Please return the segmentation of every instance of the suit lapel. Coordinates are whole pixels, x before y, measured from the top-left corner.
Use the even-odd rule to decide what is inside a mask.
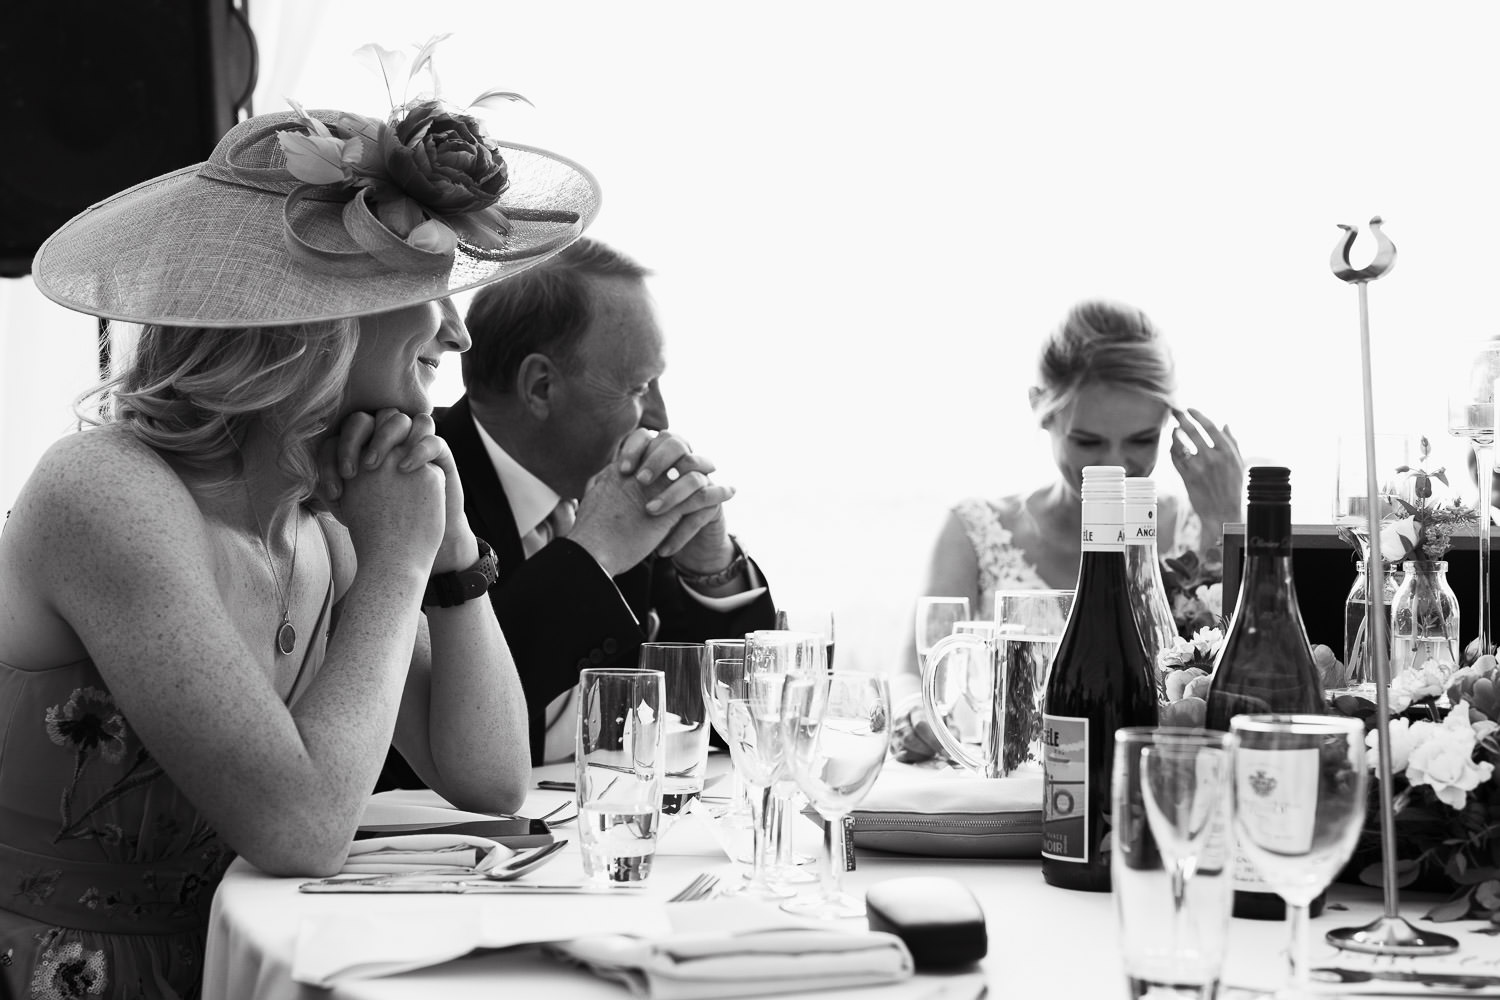
[[[514,516],[488,454],[475,426],[468,398],[464,396],[436,417],[436,429],[449,445],[462,480],[465,511],[472,530],[494,549],[502,576],[506,576],[524,561],[524,551],[515,527]]]

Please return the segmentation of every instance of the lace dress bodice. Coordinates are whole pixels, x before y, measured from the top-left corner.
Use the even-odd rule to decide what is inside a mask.
[[[963,499],[951,509],[964,528],[978,563],[978,590],[980,605],[975,617],[981,620],[993,620],[993,594],[996,589],[1021,590],[1051,589],[1023,550],[1014,543],[1010,525],[1021,515],[1025,496],[1015,495],[997,499],[974,497]],[[1201,533],[1200,521],[1187,503],[1170,496],[1161,500],[1163,518],[1173,524],[1172,551],[1161,555],[1174,554],[1196,545]]]

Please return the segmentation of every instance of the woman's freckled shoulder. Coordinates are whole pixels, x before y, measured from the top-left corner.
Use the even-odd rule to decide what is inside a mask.
[[[43,454],[17,501],[16,512],[39,527],[48,524],[60,528],[103,520],[164,517],[194,509],[191,495],[177,474],[158,454],[121,427],[107,426],[82,430],[59,439]]]

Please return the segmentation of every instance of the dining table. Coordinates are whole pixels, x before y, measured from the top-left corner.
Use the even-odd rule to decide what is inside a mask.
[[[546,997],[550,1000],[626,1000],[628,988],[556,957],[534,939],[586,934],[621,915],[612,906],[632,908],[640,927],[651,927],[670,906],[669,898],[703,872],[715,873],[726,883],[740,877],[740,866],[727,855],[722,825],[701,808],[675,819],[661,834],[649,879],[635,893],[558,895],[314,894],[298,890],[307,878],[267,876],[242,859],[232,863],[214,897],[205,965],[204,997],[208,1000],[494,1000],[498,997]],[[975,965],[949,970],[919,970],[909,978],[886,985],[775,994],[784,997],[868,997],[874,1000],[968,1000],[1019,997],[1127,997],[1112,894],[1070,891],[1045,884],[1039,859],[928,857],[879,852],[856,846],[843,886],[856,896],[887,880],[918,876],[950,878],[971,891],[984,912],[988,953]],[[333,929],[375,954],[413,936],[482,925],[500,939],[531,940],[524,944],[480,948],[429,966],[388,975],[342,977],[320,986],[296,978],[322,956],[308,953]],[[1221,997],[1255,997],[1285,982],[1287,927],[1282,921],[1232,920]],[[1340,952],[1323,942],[1329,929],[1367,924],[1383,912],[1379,889],[1339,882],[1330,889],[1326,909],[1311,921],[1313,964],[1377,970],[1415,969],[1414,960]],[[1500,946],[1488,921],[1464,921],[1440,925],[1461,942],[1458,952],[1442,960],[1447,970],[1500,975]],[[521,815],[540,816],[572,800],[571,792],[537,785],[571,780],[571,763],[536,767]],[[527,877],[532,882],[580,881],[582,872],[575,830],[562,822],[553,835],[570,841],[551,862]],[[1377,981],[1328,989],[1331,995],[1445,995],[1413,984]],[[1416,922],[1441,896],[1414,896],[1402,899],[1402,915]],[[818,831],[809,819],[796,831],[797,851],[817,854]],[[831,921],[851,930],[867,930],[866,918]],[[1462,994],[1500,996],[1500,989]]]

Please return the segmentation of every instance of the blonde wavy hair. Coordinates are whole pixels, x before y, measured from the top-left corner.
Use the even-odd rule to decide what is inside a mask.
[[[81,424],[124,424],[140,441],[203,475],[195,484],[207,489],[223,489],[241,480],[239,448],[251,423],[260,422],[279,444],[277,464],[294,482],[288,497],[299,502],[312,496],[318,480],[315,444],[339,411],[358,341],[358,321],[351,319],[293,326],[254,327],[234,330],[144,325],[127,363],[103,383],[80,397],[75,408]]]
[[[1038,385],[1033,397],[1033,410],[1043,428],[1060,412],[1070,406],[1084,388],[1094,383],[1137,391],[1172,406],[1176,390],[1175,366],[1168,345],[1147,315],[1135,307],[1109,301],[1093,300],[1077,303],[1059,327],[1043,342],[1038,363]]]

